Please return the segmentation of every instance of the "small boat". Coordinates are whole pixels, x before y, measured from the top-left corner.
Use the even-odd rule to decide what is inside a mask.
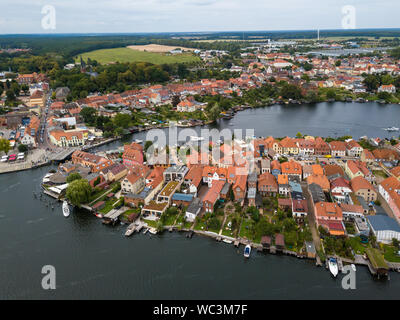
[[[230,244],[232,244],[232,242],[233,241],[226,239],[221,240],[225,243]]]
[[[399,128],[395,127],[391,127],[384,129],[389,132],[396,132],[400,130]]]
[[[351,264],[351,267],[354,272],[356,272],[356,268],[355,264]]]
[[[328,261],[328,262],[329,269],[331,273],[335,278],[338,274],[338,268],[337,259],[335,258],[330,258]]]
[[[143,142],[143,140],[137,139],[135,139],[134,142],[138,144],[144,143]]]
[[[99,213],[95,213],[95,215],[96,217],[101,219],[102,217],[103,219],[103,215]]]
[[[195,141],[193,142],[202,141],[204,140],[204,137],[192,136],[190,136],[190,141]]]
[[[145,234],[150,230],[147,228],[145,228],[143,232],[143,234]]]
[[[125,233],[125,237],[126,235],[127,237],[133,234],[135,230],[135,226],[136,227],[134,223],[130,225],[129,225]]]
[[[149,230],[149,234],[150,233],[154,235],[157,234],[157,230],[154,228],[150,228]]]
[[[245,249],[244,250],[244,256],[245,258],[249,258],[250,256],[251,251],[251,247],[250,245],[246,245]]]
[[[64,216],[67,217],[70,215],[70,210],[68,204],[68,202],[67,201],[63,201],[62,209],[63,213]]]

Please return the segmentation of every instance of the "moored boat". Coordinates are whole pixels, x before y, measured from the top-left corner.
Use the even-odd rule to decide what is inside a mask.
[[[335,278],[338,274],[338,268],[337,259],[335,258],[330,258],[328,261],[328,266],[331,273]]]
[[[226,239],[221,240],[225,243],[230,244],[232,244],[232,242],[233,241]]]
[[[67,217],[70,215],[70,210],[68,204],[68,202],[67,201],[63,201],[62,209],[63,213],[64,216]]]
[[[250,245],[246,245],[245,249],[244,250],[244,256],[245,258],[249,258],[250,256],[251,251],[251,247]]]
[[[356,268],[355,264],[351,264],[351,267],[354,272],[356,272]]]

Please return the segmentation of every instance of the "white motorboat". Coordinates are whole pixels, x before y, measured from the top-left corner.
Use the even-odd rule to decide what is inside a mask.
[[[328,266],[331,273],[335,278],[338,274],[338,266],[336,258],[330,258],[328,261]]]
[[[63,210],[63,214],[66,218],[67,217],[70,215],[70,210],[68,204],[68,202],[67,201],[63,201],[62,210]]]
[[[232,244],[232,242],[233,241],[226,239],[221,240],[225,243],[230,244]]]
[[[154,228],[150,228],[148,232],[154,235],[157,234],[157,230]]]
[[[127,237],[133,234],[135,230],[136,226],[133,222],[132,224],[129,225],[125,233],[125,237],[126,235]]]
[[[351,267],[354,272],[356,272],[356,268],[355,264],[351,264]]]
[[[244,250],[244,256],[245,258],[249,258],[250,256],[251,251],[251,247],[250,245],[246,245],[245,249]]]
[[[395,127],[391,127],[384,129],[389,132],[396,132],[400,130],[399,128]]]
[[[202,141],[204,140],[204,137],[192,136],[190,136],[190,141],[195,141],[193,142]]]

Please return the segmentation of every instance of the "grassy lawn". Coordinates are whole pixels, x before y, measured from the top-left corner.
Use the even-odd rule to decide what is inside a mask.
[[[360,237],[352,237],[348,238],[350,239],[351,246],[356,254],[364,255],[365,251],[368,246],[369,245],[361,243],[361,241]]]
[[[387,245],[383,245],[384,251],[384,257],[386,261],[400,263],[400,255],[396,254],[399,250],[393,246]]]
[[[149,227],[151,227],[156,228],[157,226],[157,221],[143,219],[144,223],[145,221]]]
[[[202,231],[206,231],[206,226],[205,222],[201,220],[202,221],[197,222],[195,225],[194,229],[197,230]]]
[[[252,220],[250,219],[244,218],[246,219],[243,219],[240,230],[240,237],[245,238],[252,240],[253,238],[252,234],[250,232],[250,225],[252,224]]]
[[[188,63],[200,61],[198,57],[191,54],[184,54],[168,55],[159,53],[147,52],[138,51],[127,48],[115,48],[111,49],[104,49],[87,52],[77,56],[75,61],[78,62],[80,61],[80,56],[82,56],[83,60],[87,60],[89,58],[95,60],[101,64],[106,64],[114,62],[148,62],[154,64],[165,64],[184,63]]]

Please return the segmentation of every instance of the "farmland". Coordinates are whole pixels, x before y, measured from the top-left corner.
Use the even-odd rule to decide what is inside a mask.
[[[89,52],[76,56],[76,62],[79,62],[81,56],[85,61],[89,58],[95,60],[101,64],[107,64],[119,62],[123,63],[126,62],[146,62],[154,64],[163,64],[186,63],[198,62],[200,59],[192,54],[188,53],[172,55],[150,52],[146,52],[134,50],[127,48],[115,48],[113,49],[105,49],[97,50]]]

